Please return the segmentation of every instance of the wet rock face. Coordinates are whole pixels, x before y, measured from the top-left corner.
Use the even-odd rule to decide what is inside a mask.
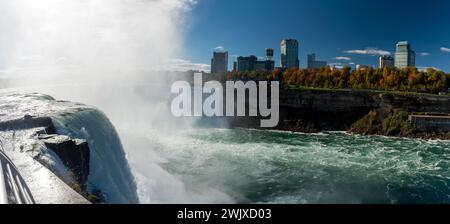
[[[56,154],[64,164],[73,174],[73,178],[79,183],[83,186],[85,186],[87,182],[89,174],[90,150],[88,144],[85,140],[75,139],[71,139],[70,137],[62,135],[50,134],[52,135],[39,135],[38,138],[44,143],[47,148],[51,150]]]
[[[25,115],[22,119],[18,119],[8,120],[0,122],[0,131],[11,130],[19,130],[30,129],[40,127],[53,127],[52,119],[49,117],[34,117],[30,115]]]
[[[368,90],[307,90],[303,91],[291,90],[285,90],[280,92],[280,106],[290,107],[298,109],[303,109],[320,111],[325,112],[351,112],[355,110],[370,110],[382,108],[402,108],[408,111],[423,112],[450,112],[450,97],[440,96],[400,93],[390,93]]]
[[[315,130],[348,130],[352,125],[371,111],[381,109],[386,110],[397,109],[399,108],[408,112],[429,112],[450,113],[450,97],[419,94],[395,93],[390,93],[378,91],[364,90],[282,90],[280,93],[280,129],[287,130],[309,132],[309,128],[305,130],[301,127],[310,127],[312,123]],[[290,121],[299,121],[303,121],[295,123]]]
[[[88,144],[85,140],[77,139],[72,139],[67,136],[57,134],[51,118],[49,117],[36,117],[28,114],[24,114],[23,118],[8,120],[4,120],[0,122],[0,131],[8,131],[15,130],[13,131],[32,129],[39,129],[35,134],[38,140],[42,142],[46,147],[55,153],[68,169],[72,173],[72,177],[78,184],[84,188],[87,182],[89,174],[90,150]],[[49,164],[42,164],[50,168],[51,168]]]
[[[36,180],[35,190],[38,194],[43,194],[41,189],[45,188],[45,192],[52,191],[53,186],[45,184],[58,179],[81,196],[93,202],[124,203],[133,203],[139,201],[133,176],[130,169],[119,137],[113,125],[103,113],[94,107],[75,102],[59,101],[47,95],[36,93],[6,93],[0,96],[0,139],[7,145],[7,150],[17,155],[18,160],[27,162],[23,164],[24,169],[28,170],[26,178]],[[35,167],[49,172],[42,172],[47,176],[41,176],[40,172],[34,172]],[[60,196],[46,197],[46,195],[39,195],[44,199],[51,198],[56,199]],[[80,201],[76,199],[70,198],[62,201]],[[58,195],[57,191],[51,194]]]

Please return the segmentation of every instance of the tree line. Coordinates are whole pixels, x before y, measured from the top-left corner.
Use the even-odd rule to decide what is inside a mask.
[[[447,74],[442,71],[430,68],[424,71],[420,71],[414,67],[410,67],[402,69],[392,68],[378,68],[376,69],[371,67],[353,70],[348,66],[341,69],[334,68],[326,66],[319,69],[292,69],[268,71],[236,72],[230,72],[226,74],[226,80],[276,80],[281,81],[285,87],[294,88],[308,87],[334,89],[366,89],[392,91],[400,91],[436,94],[442,92],[446,92],[450,87],[450,74]]]

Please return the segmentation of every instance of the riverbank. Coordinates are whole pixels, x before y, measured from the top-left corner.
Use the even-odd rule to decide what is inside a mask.
[[[317,133],[323,131],[347,131],[351,133],[365,135],[380,135],[413,138],[450,140],[450,134],[447,132],[442,132],[438,130],[418,131],[408,120],[408,115],[415,113],[450,113],[450,97],[428,94],[420,94],[404,92],[391,92],[368,90],[355,90],[343,89],[339,90],[325,89],[284,89],[280,91],[280,121],[275,130],[309,133]],[[245,118],[227,118],[227,123],[232,127],[259,128],[259,118],[243,117]]]
[[[383,109],[379,109],[370,112],[365,116],[353,124],[348,131],[351,133],[365,135],[381,135],[397,137],[415,138],[428,139],[433,139],[450,140],[450,132],[441,131],[438,129],[429,132],[423,131],[418,130],[408,119],[410,114],[406,111],[399,109],[393,109],[389,110]]]

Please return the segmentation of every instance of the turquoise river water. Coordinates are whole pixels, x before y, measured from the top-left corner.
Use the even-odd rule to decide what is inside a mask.
[[[179,136],[151,137],[156,146],[153,150],[165,160],[161,164],[162,168],[182,181],[185,188],[193,195],[204,189],[215,189],[226,195],[235,203],[450,203],[450,141],[431,141],[384,137],[380,136],[360,136],[337,132],[314,134],[304,134],[274,131],[266,131],[242,129],[197,129]],[[219,199],[212,202],[226,202]]]

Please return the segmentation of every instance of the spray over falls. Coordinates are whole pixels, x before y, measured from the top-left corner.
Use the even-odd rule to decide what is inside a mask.
[[[0,59],[0,70],[4,94],[37,92],[48,94],[56,98],[90,104],[104,111],[113,123],[122,139],[127,156],[138,185],[139,196],[145,195],[153,187],[149,182],[166,182],[170,185],[182,185],[177,179],[159,167],[156,154],[144,161],[137,160],[153,150],[150,146],[139,141],[139,136],[156,126],[164,127],[171,133],[175,128],[161,117],[167,114],[165,96],[170,89],[159,85],[146,85],[165,75],[160,72],[169,59],[177,57],[182,51],[182,33],[183,19],[195,2],[190,0],[163,0],[151,1],[129,0],[94,0],[88,1],[66,0],[48,0],[38,1],[24,0],[12,1],[0,0],[0,31],[2,35]],[[78,131],[69,132],[74,137],[81,137],[81,130],[86,130],[96,123],[88,119],[94,115],[81,116],[77,115],[55,123],[69,123],[75,125]],[[95,147],[102,148],[97,152],[99,157],[116,147],[121,147],[120,142],[111,142],[107,145],[99,146],[100,139],[104,130],[84,136]],[[152,92],[144,95],[141,90],[149,88]],[[121,194],[128,194],[132,197],[133,193],[115,192],[115,197]],[[103,164],[108,169],[119,164]],[[111,202],[127,202],[127,200],[118,199]],[[90,176],[101,176],[102,172],[94,173]],[[114,127],[109,125],[110,132],[115,132]],[[156,171],[148,173],[154,166]],[[126,139],[128,135],[134,138]]]

